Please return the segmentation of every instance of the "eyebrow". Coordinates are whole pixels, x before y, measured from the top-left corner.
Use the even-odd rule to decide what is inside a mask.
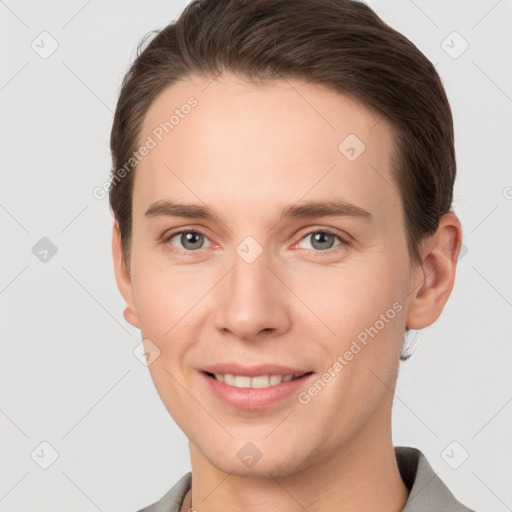
[[[292,205],[286,206],[281,213],[280,220],[293,219],[310,218],[328,216],[335,216],[359,218],[370,221],[373,218],[370,212],[356,205],[351,204],[341,200],[330,200],[328,201],[310,201]],[[151,204],[145,213],[145,216],[150,218],[157,217],[179,217],[195,219],[211,220],[220,218],[212,209],[207,206],[179,203],[175,201],[167,200],[161,200]]]

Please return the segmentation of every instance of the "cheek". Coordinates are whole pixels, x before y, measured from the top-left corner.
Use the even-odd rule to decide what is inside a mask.
[[[201,286],[191,281],[191,277],[176,270],[155,261],[148,261],[139,260],[134,268],[134,276],[140,276],[132,278],[135,305],[140,323],[142,338],[150,340],[159,349],[159,354],[148,367],[153,382],[163,404],[180,427],[185,428],[187,419],[185,412],[190,408],[190,398],[180,383],[185,382],[182,373],[187,352],[190,348],[191,341],[197,338],[193,333],[194,315],[199,312],[199,308],[194,307],[207,290],[207,283]]]
[[[295,328],[316,328],[318,335],[342,348],[366,328],[372,326],[395,302],[404,300],[406,285],[406,257],[395,247],[380,246],[379,250],[350,254],[339,265],[302,262],[287,267],[278,265],[273,268],[285,283],[290,283],[290,291],[283,287],[282,307],[288,307],[295,304],[288,312],[292,321],[298,323]],[[203,262],[198,264],[173,264],[160,254],[153,254],[149,251],[140,251],[133,254],[132,266],[133,274],[132,280],[135,305],[143,337],[151,339],[164,351],[172,339],[174,348],[180,344],[179,340],[186,340],[188,332],[193,328],[197,328],[204,318],[205,308],[216,308],[212,297],[218,292],[213,288],[225,272],[225,268]]]
[[[157,262],[146,261],[142,258],[134,259],[132,281],[134,302],[143,337],[152,339],[158,346],[171,333],[179,317],[183,315],[182,309],[186,301],[187,293],[183,293],[182,283],[166,270],[161,268]]]
[[[326,333],[334,334],[341,341],[350,339],[367,326],[372,325],[379,319],[379,315],[384,314],[397,302],[403,302],[406,283],[403,263],[396,263],[391,257],[387,258],[382,255],[370,256],[363,258],[355,258],[337,267],[327,266],[310,267],[307,272],[300,272],[300,276],[290,276],[291,282],[295,282],[293,289],[304,306],[298,306],[314,321],[321,322]],[[394,316],[397,307],[389,314]]]
[[[218,279],[218,272],[212,268],[199,272],[196,265],[174,265],[164,258],[142,255],[134,259],[134,271],[132,279],[135,306],[143,338],[148,338],[155,343],[166,360],[174,365],[176,360],[180,360],[188,345],[195,341],[204,318],[205,308],[209,302],[209,294]]]
[[[176,301],[178,294],[177,290],[172,288],[168,278],[148,271],[144,271],[140,280],[133,280],[134,300],[137,313],[141,327],[141,330],[144,337],[150,337],[154,336],[158,338],[162,337],[173,324],[173,311],[176,311],[172,304]]]

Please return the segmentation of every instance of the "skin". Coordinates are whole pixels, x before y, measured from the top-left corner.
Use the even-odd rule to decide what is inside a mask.
[[[452,290],[462,235],[460,222],[452,212],[442,217],[437,233],[422,244],[423,263],[414,266],[408,256],[403,210],[390,165],[393,132],[384,119],[355,100],[318,85],[289,80],[253,85],[227,73],[215,80],[197,77],[168,86],[152,103],[143,123],[141,141],[192,95],[199,103],[136,167],[133,198],[133,227],[129,265],[124,261],[117,223],[113,230],[113,254],[117,284],[126,302],[125,318],[161,351],[149,368],[154,385],[169,412],[189,440],[193,481],[192,502],[200,512],[229,511],[365,510],[402,511],[409,493],[399,475],[391,435],[391,409],[405,327],[421,330],[439,317]],[[299,403],[295,394],[261,411],[236,410],[220,401],[209,392],[197,370],[208,364],[233,361],[240,364],[275,363],[312,370],[318,378],[349,348],[353,340],[397,302],[403,307],[308,405]],[[340,199],[369,211],[372,219],[344,216],[280,219],[282,208],[306,201]],[[209,206],[221,220],[144,215],[151,204],[162,199]],[[351,132],[364,142],[366,150],[352,163],[338,149],[338,144]],[[264,251],[253,263],[247,263],[235,249],[248,236],[252,236]],[[250,468],[242,464],[236,454],[249,440],[261,451],[261,459]],[[326,250],[311,236],[323,229],[336,230],[349,244],[328,236]],[[190,247],[176,232],[192,229],[205,234]]]

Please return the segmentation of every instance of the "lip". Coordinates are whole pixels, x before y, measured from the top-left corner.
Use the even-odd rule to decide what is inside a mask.
[[[261,410],[269,407],[283,400],[293,394],[298,392],[315,374],[311,372],[293,380],[265,388],[239,388],[225,384],[208,375],[205,371],[200,371],[199,375],[211,393],[226,404],[236,409],[251,410]],[[247,375],[247,373],[234,373],[237,375],[244,375],[249,376],[262,375],[260,370],[255,371],[254,367],[250,370],[245,367],[246,371],[252,371],[254,375]],[[288,369],[286,373],[281,373],[274,368],[274,374],[285,375],[294,373]],[[223,373],[222,371],[210,372],[213,373]],[[301,373],[300,369],[299,371],[294,374]],[[236,371],[240,372],[240,368]]]
[[[201,368],[202,371],[216,374],[229,374],[254,377],[262,375],[302,375],[311,372],[311,370],[287,367],[281,365],[269,364],[262,364],[250,366],[244,366],[234,363],[223,363],[219,364],[211,365]]]

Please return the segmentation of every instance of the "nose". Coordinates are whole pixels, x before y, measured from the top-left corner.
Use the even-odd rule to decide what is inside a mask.
[[[229,334],[236,339],[245,340],[254,340],[284,333],[290,328],[289,302],[291,293],[284,283],[285,279],[279,275],[279,270],[273,265],[268,251],[264,251],[253,261],[245,259],[238,252],[234,251],[231,270],[216,290],[216,299],[215,326],[224,335]]]

